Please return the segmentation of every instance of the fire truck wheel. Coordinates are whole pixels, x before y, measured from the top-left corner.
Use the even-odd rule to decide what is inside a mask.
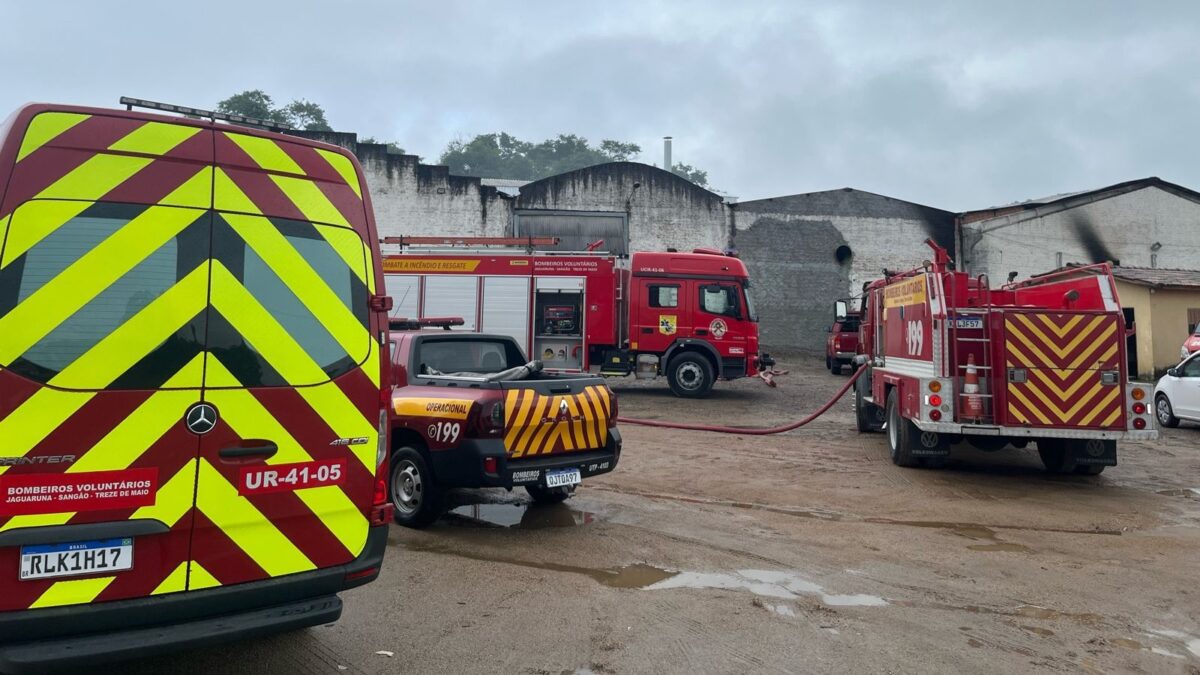
[[[857,430],[861,433],[877,432],[882,430],[886,419],[882,408],[865,400],[863,390],[866,386],[864,383],[866,379],[864,375],[855,384],[855,409]]]
[[[668,379],[671,390],[676,396],[688,398],[703,398],[709,394],[713,385],[713,367],[703,355],[693,352],[686,352],[674,357],[670,362],[668,368]]]
[[[1155,411],[1158,422],[1162,427],[1175,428],[1179,426],[1179,419],[1174,415],[1172,406],[1165,394],[1159,394],[1156,400],[1155,407]]]
[[[549,505],[558,504],[564,501],[573,495],[574,491],[574,487],[564,487],[548,488],[537,485],[528,485],[524,487],[536,505]]]
[[[1077,465],[1075,468],[1075,473],[1082,475],[1098,475],[1102,473],[1106,467],[1105,465]]]
[[[893,463],[902,467],[915,467],[920,465],[920,459],[914,456],[912,451],[919,447],[934,449],[940,447],[941,443],[940,435],[932,432],[921,432],[912,422],[900,416],[897,390],[893,389],[888,395],[886,411],[888,443]]]
[[[1041,439],[1037,441],[1038,452],[1046,471],[1059,474],[1072,473],[1076,467],[1074,459],[1070,452],[1066,441],[1062,439]]]
[[[438,487],[424,458],[416,448],[404,446],[395,450],[392,456],[389,492],[394,509],[394,519],[398,524],[412,528],[424,528],[436,520],[441,514],[443,491]]]

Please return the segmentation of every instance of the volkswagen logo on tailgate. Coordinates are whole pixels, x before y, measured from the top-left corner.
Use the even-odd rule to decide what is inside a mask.
[[[202,435],[212,430],[215,426],[218,418],[216,409],[212,405],[205,403],[196,403],[186,412],[184,420],[187,427],[191,432],[198,435]]]

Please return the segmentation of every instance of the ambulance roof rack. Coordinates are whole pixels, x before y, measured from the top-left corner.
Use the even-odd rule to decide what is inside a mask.
[[[291,126],[277,122],[236,114],[224,113],[191,107],[157,102],[129,97],[122,96],[119,100],[120,104],[126,106],[127,111],[136,107],[176,113],[186,116],[201,118],[207,118],[215,121],[219,120],[236,124],[278,131],[289,131],[294,130]]]
[[[465,325],[464,319],[460,317],[428,317],[419,319],[399,318],[389,318],[389,328],[393,330],[418,330],[426,328],[435,328],[440,327],[447,331],[456,326],[461,326]]]

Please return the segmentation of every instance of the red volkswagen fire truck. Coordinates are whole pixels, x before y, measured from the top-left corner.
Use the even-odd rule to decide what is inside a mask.
[[[716,380],[754,376],[775,363],[768,355],[759,353],[757,318],[748,292],[749,276],[743,261],[715,249],[638,253],[628,257],[590,251],[563,253],[533,250],[532,246],[556,244],[556,239],[455,238],[388,238],[384,243],[401,245],[404,253],[384,256],[384,268],[395,317],[462,316],[465,320],[464,329],[511,335],[532,357],[543,361],[547,370],[571,372],[595,371],[607,376],[666,377],[677,396],[697,398],[707,396]]]
[[[1150,385],[1129,382],[1125,347],[1127,329],[1108,263],[1062,270],[992,289],[985,274],[974,278],[955,270],[946,251],[929,240],[934,256],[921,267],[872,282],[864,293],[858,362],[869,367],[856,383],[856,412],[859,432],[886,430],[892,460],[900,466],[941,465],[952,444],[965,440],[982,451],[1035,443],[1047,471],[1096,475],[1117,462],[1117,441],[1156,438],[1149,401]]]

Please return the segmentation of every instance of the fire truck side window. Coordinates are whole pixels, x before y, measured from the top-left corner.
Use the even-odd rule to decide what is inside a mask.
[[[738,288],[733,286],[711,284],[713,285],[699,285],[701,309],[707,313],[728,316],[734,318],[741,318]]]
[[[648,305],[654,308],[674,308],[678,307],[678,303],[679,285],[648,285],[649,294]]]

